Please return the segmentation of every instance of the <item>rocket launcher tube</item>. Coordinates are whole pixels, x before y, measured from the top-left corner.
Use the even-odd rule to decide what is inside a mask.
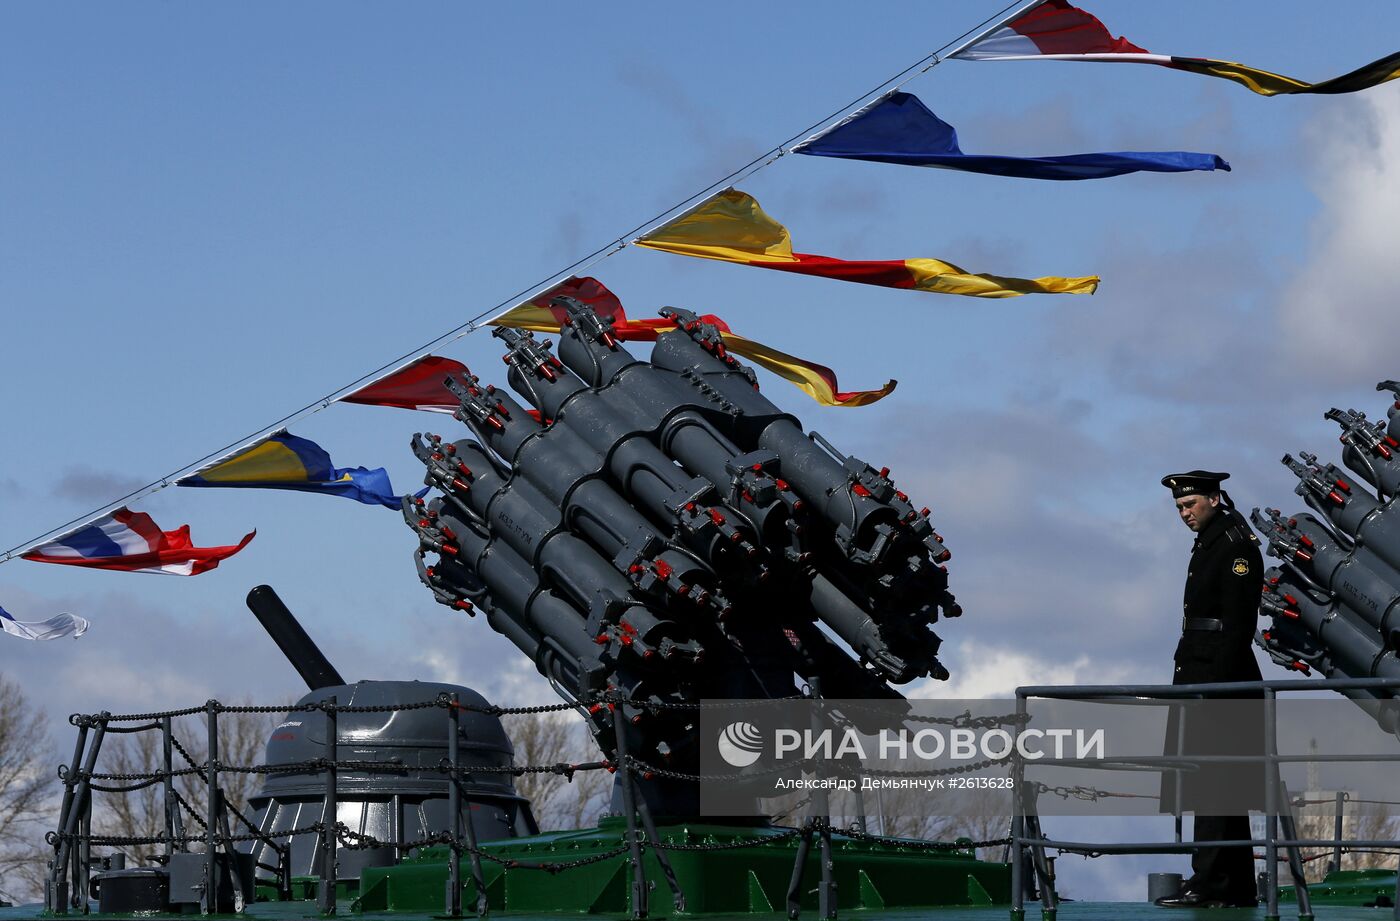
[[[866,610],[858,605],[830,579],[818,573],[812,580],[810,603],[817,614],[863,661],[868,663],[893,683],[904,683],[927,673],[939,680],[947,679],[948,673],[934,654],[939,642],[937,636],[921,626],[916,631],[904,631],[893,625],[883,629]]]
[[[1343,463],[1379,491],[1382,497],[1393,497],[1400,485],[1400,442],[1386,434],[1384,422],[1370,423],[1364,414],[1357,411],[1332,408],[1323,417],[1336,422],[1342,430],[1339,440],[1343,445]]]
[[[462,555],[452,560],[440,560],[433,568],[435,572],[452,581],[480,580],[490,591],[490,608],[499,611],[501,615],[529,634],[537,645],[542,636],[551,635],[575,657],[596,658],[597,652],[588,641],[583,614],[551,592],[541,591],[538,578],[522,558],[493,539],[483,537],[440,505],[438,520],[464,534]]]
[[[1276,623],[1255,640],[1278,664],[1294,669],[1300,661],[1315,668],[1326,678],[1379,678],[1400,679],[1400,662],[1393,651],[1381,649],[1368,625],[1357,620],[1335,603],[1320,604],[1303,590],[1290,584],[1286,575],[1281,578],[1278,569],[1265,574],[1280,582],[1276,588],[1265,592],[1292,595],[1300,618],[1285,624]],[[1400,710],[1393,699],[1384,692],[1358,691],[1344,692],[1364,709],[1388,732],[1396,732],[1400,725]]]
[[[509,350],[503,357],[508,365],[507,380],[511,387],[539,410],[545,418],[556,419],[560,407],[574,394],[586,389],[585,383],[567,369],[549,350],[549,340],[537,341],[530,332],[499,326],[493,334],[507,345]]]
[[[522,444],[513,458],[520,476],[537,487],[565,510],[566,520],[577,514],[595,530],[589,536],[607,555],[615,556],[620,549],[596,534],[602,517],[611,523],[613,535],[633,534],[644,528],[661,546],[674,545],[601,478],[607,441],[615,438],[607,463],[624,491],[668,530],[676,529],[682,543],[712,567],[731,570],[748,579],[758,578],[764,567],[750,559],[760,554],[745,535],[728,523],[725,514],[712,506],[709,485],[686,482],[673,463],[641,434],[629,434],[613,425],[574,425],[571,408],[596,395],[588,390],[562,407],[552,427]],[[714,574],[692,560],[675,561],[672,568],[698,571],[692,576],[646,581],[649,587],[677,593],[724,613],[730,604],[717,589]],[[678,505],[672,501],[679,490],[685,490],[686,500]],[[620,568],[625,571],[634,560],[628,558]],[[704,589],[698,592],[688,591],[693,586]]]
[[[524,612],[530,627],[543,637],[551,637],[563,645],[574,658],[597,656],[598,636],[606,635],[608,629],[600,627],[598,634],[590,634],[583,614],[570,602],[550,591],[542,589],[542,582],[529,563],[521,556],[495,539],[488,540],[473,532],[463,543],[463,549],[506,610]],[[673,636],[677,625],[642,606],[633,604],[623,608],[615,626],[623,629],[614,639],[627,638],[627,642],[618,642],[616,651],[626,648],[641,659],[652,659],[662,639],[670,638],[678,642],[689,642],[685,638]],[[451,524],[451,514],[443,514],[442,518]]]
[[[874,498],[872,490],[860,478],[805,434],[795,419],[781,411],[753,388],[747,378],[698,344],[684,328],[686,311],[672,311],[682,328],[659,336],[653,355],[653,364],[678,372],[690,372],[704,379],[696,384],[715,389],[725,401],[738,407],[745,418],[736,419],[736,427],[754,438],[750,445],[739,439],[740,447],[767,449],[782,458],[782,476],[813,509],[827,519],[835,529],[839,546],[854,562],[862,563],[876,562],[868,553],[877,541],[879,524],[895,525],[900,517],[894,509]]]
[[[1355,552],[1348,552],[1333,541],[1324,526],[1310,515],[1300,514],[1284,522],[1280,542],[1286,547],[1294,544],[1307,550],[1309,557],[1306,569],[1309,575],[1362,620],[1379,631],[1387,644],[1392,644],[1400,626],[1400,591],[1395,586],[1400,584],[1400,576],[1362,548]],[[1275,537],[1270,534],[1270,551],[1274,553]]]
[[[714,575],[696,559],[670,548],[668,542],[604,482],[596,479],[580,481],[567,493],[563,512],[527,478],[516,476],[506,483],[492,471],[482,473],[472,496],[473,507],[506,542],[536,566],[558,565],[561,578],[576,599],[589,596],[593,586],[609,590],[615,598],[629,595],[628,578],[661,564],[672,577],[644,581],[632,578],[641,590],[685,598],[687,604],[707,605],[722,614],[730,604],[716,589]],[[469,462],[484,455],[478,445],[465,441],[456,444],[456,454]],[[587,543],[565,527],[575,528],[592,542]],[[580,573],[587,576],[579,583]]]
[[[459,401],[459,407],[453,416],[466,424],[485,442],[507,459],[513,458],[521,445],[541,430],[541,425],[525,413],[514,413],[512,405],[502,398],[503,394],[491,385],[481,386],[477,377],[473,375],[462,381],[449,377],[444,382],[447,388]]]
[[[1360,561],[1396,584],[1400,584],[1400,517],[1391,508],[1390,504],[1383,505],[1361,486],[1332,464],[1320,467],[1313,464],[1316,479],[1333,485],[1332,493],[1341,495],[1343,502],[1318,503],[1318,510],[1340,531],[1354,540],[1357,545],[1356,554]],[[1299,491],[1306,488],[1300,483]]]
[[[653,365],[687,374],[702,394],[714,390],[716,400],[741,412],[733,421],[737,444],[769,451],[781,457],[781,476],[832,530],[837,549],[857,568],[864,568],[871,589],[901,599],[935,596],[946,601],[945,610],[959,610],[944,590],[947,581],[935,575],[930,562],[944,562],[950,555],[922,512],[916,511],[906,495],[894,487],[886,474],[855,458],[842,456],[819,436],[808,438],[794,418],[782,413],[753,388],[750,380],[720,357],[700,344],[713,331],[687,311],[667,307],[662,313],[677,320],[678,330],[660,335],[652,356]],[[922,547],[910,547],[910,537]],[[623,372],[618,381],[625,381],[629,372]]]
[[[671,458],[713,483],[729,504],[762,538],[765,547],[781,546],[784,554],[795,559],[802,551],[792,544],[796,529],[789,526],[792,506],[802,501],[784,484],[781,489],[762,464],[756,474],[749,463],[738,476],[729,467],[743,452],[700,415],[692,392],[672,374],[636,359],[606,332],[610,322],[570,298],[558,298],[568,309],[571,322],[561,339],[560,352],[568,368],[599,389],[563,404],[553,418],[568,420],[597,444],[620,447],[623,439],[641,432],[652,433],[661,425],[661,451],[642,467],[657,470],[672,467]],[[630,472],[617,469],[617,450],[613,451],[613,476],[626,481]]]
[[[558,358],[591,387],[601,387],[609,382],[623,369],[638,361],[611,334],[612,319],[600,317],[588,307],[571,298],[556,298],[556,303],[564,302],[568,314],[566,328],[561,335]]]
[[[607,456],[607,468],[624,493],[647,510],[655,521],[677,528],[686,546],[717,568],[733,570],[735,574],[750,580],[761,577],[765,569],[750,534],[736,524],[744,520],[719,504],[718,497],[708,481],[685,480],[672,460],[651,442],[649,435],[660,421],[661,412],[648,420],[637,402],[622,398],[613,386],[598,392],[575,387],[572,375],[562,370],[555,381],[518,389],[543,412],[552,414],[553,423],[547,433],[523,443],[512,458],[523,473],[548,491],[568,490],[576,479],[592,475],[603,466],[602,457]],[[568,393],[564,399],[551,403],[554,393]]]
[[[1394,651],[1385,649],[1370,625],[1336,602],[1321,605],[1304,591],[1286,591],[1297,603],[1291,605],[1299,613],[1298,622],[1315,637],[1336,664],[1350,677],[1364,678],[1373,677],[1400,679],[1400,664]],[[1286,590],[1291,586],[1285,581],[1279,587]]]
[[[1342,487],[1325,477],[1321,469],[1317,464],[1317,457],[1307,452],[1300,452],[1301,461],[1295,460],[1291,454],[1285,454],[1281,461],[1301,481],[1295,490],[1299,496],[1315,498],[1321,504],[1344,505],[1346,501],[1346,487]]]
[[[1386,380],[1377,383],[1376,390],[1380,392],[1389,392],[1394,396],[1394,401],[1388,409],[1388,421],[1386,429],[1386,433],[1391,439],[1400,440],[1400,381]]]
[[[731,461],[742,452],[691,408],[693,401],[686,389],[648,363],[635,360],[608,332],[612,319],[604,319],[575,299],[562,297],[554,301],[568,310],[569,328],[561,339],[560,354],[568,367],[593,386],[606,388],[598,395],[613,404],[605,419],[629,418],[649,429],[665,418],[661,447],[692,471],[720,487],[737,479],[729,468]],[[761,509],[751,497],[765,491],[764,484],[754,483],[755,488],[736,490],[730,506],[743,513],[752,509],[753,515],[745,515],[756,528]],[[596,413],[579,428],[616,444],[617,435]],[[763,531],[769,538],[786,537],[786,521],[778,520]],[[635,386],[623,386],[622,377],[628,370],[647,378],[646,382],[627,381]],[[637,397],[647,398],[651,412],[641,411]],[[800,501],[788,490],[782,489],[793,502]],[[570,409],[562,407],[559,416],[567,416]],[[624,390],[630,399],[619,398]]]
[[[1343,541],[1350,546],[1354,544],[1357,529],[1368,516],[1379,508],[1379,502],[1332,464],[1321,467],[1316,456],[1307,452],[1299,452],[1302,463],[1287,454],[1281,460],[1300,480],[1295,492],[1306,500],[1310,506],[1339,530]]]

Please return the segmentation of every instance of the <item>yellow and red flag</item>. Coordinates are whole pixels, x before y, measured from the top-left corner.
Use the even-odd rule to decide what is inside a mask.
[[[969,272],[953,264],[932,258],[871,261],[854,261],[794,252],[788,229],[767,214],[752,196],[733,188],[719,193],[695,209],[635,241],[635,245],[672,253],[887,287],[982,297],[1009,297],[1032,293],[1093,294],[1099,282],[1099,277],[1045,277],[1028,279]]]
[[[1360,91],[1400,77],[1400,53],[1392,54],[1365,65],[1349,73],[1314,84],[1229,61],[1151,53],[1122,37],[1114,37],[1096,17],[1064,0],[1045,0],[952,57],[967,60],[1062,60],[1092,62],[1145,63],[1231,80],[1262,96],[1301,94],[1340,94]]]
[[[530,303],[515,308],[490,323],[495,325],[558,333],[566,315],[562,308],[551,306],[549,301],[558,296],[573,297],[589,305],[601,316],[613,319],[611,332],[618,340],[654,342],[660,334],[674,330],[677,324],[665,318],[635,320],[628,317],[616,296],[597,279],[572,277],[559,284]],[[874,403],[895,390],[897,381],[891,380],[877,390],[841,392],[835,372],[826,366],[794,356],[767,345],[734,333],[721,318],[706,314],[700,319],[717,327],[728,350],[749,359],[792,383],[822,405],[855,407]]]

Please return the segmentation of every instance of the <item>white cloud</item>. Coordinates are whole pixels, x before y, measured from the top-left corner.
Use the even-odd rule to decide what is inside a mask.
[[[904,693],[912,698],[971,699],[1012,698],[1018,686],[1061,684],[1101,684],[1126,683],[1141,675],[1138,670],[1122,665],[1110,665],[1084,654],[1071,660],[1048,657],[1040,653],[1019,651],[1002,644],[994,646],[975,641],[965,640],[958,643],[955,655],[949,657],[953,677],[944,683],[926,679],[910,685]]]
[[[1314,223],[1309,258],[1300,266],[1279,310],[1287,352],[1305,371],[1331,375],[1352,373],[1355,367],[1395,368],[1393,346],[1400,331],[1400,314],[1394,308],[1395,292],[1400,289],[1400,261],[1395,258],[1394,225],[1400,210],[1400,93],[1379,91],[1349,100],[1344,105],[1329,109],[1309,126],[1309,135],[1316,152],[1313,161],[1322,174],[1315,186],[1322,210]]]

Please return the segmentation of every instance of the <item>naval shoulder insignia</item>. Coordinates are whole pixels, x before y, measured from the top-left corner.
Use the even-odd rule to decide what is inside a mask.
[[[1231,569],[1233,573],[1237,575],[1245,575],[1249,573],[1249,564],[1247,560],[1243,558],[1237,558],[1233,561]]]

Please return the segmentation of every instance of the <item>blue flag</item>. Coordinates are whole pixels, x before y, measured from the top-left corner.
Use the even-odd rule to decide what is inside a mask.
[[[929,110],[916,96],[897,91],[873,103],[828,131],[798,145],[792,152],[809,155],[961,170],[1002,176],[1054,180],[1075,180],[1111,177],[1139,171],[1178,172],[1201,170],[1231,170],[1227,162],[1213,154],[1179,151],[1153,152],[1106,152],[1047,157],[1018,157],[964,154],[959,147],[956,130]]]
[[[251,447],[194,475],[176,481],[180,486],[284,489],[332,494],[350,498],[362,503],[399,509],[400,501],[393,491],[387,472],[382,468],[335,468],[327,452],[312,441],[281,431]]]

